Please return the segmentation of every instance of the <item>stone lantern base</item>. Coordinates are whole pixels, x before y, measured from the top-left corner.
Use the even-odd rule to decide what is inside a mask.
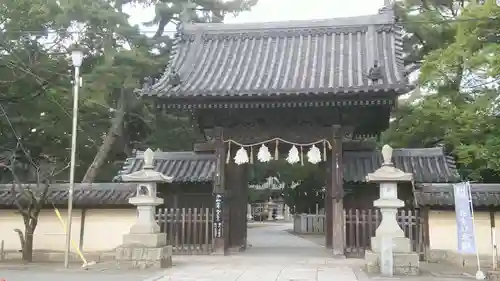
[[[123,236],[124,244],[116,249],[116,261],[119,266],[125,265],[125,266],[137,269],[156,268],[167,268],[172,266],[172,246],[166,246],[166,233],[136,234],[130,233]]]
[[[383,239],[389,237],[392,243],[390,252],[392,255],[393,275],[418,275],[420,272],[419,265],[420,258],[419,254],[412,252],[411,241],[405,237],[403,231],[401,230],[394,232],[382,232],[371,238],[371,245],[372,251],[365,251],[365,258],[366,270],[370,273],[381,273],[381,264],[384,258],[383,258],[381,253],[384,249]],[[394,230],[397,226],[398,230],[399,228],[394,220],[394,228],[388,228]],[[385,227],[389,226],[393,224],[386,224]],[[384,227],[382,223],[380,227]]]
[[[116,262],[119,267],[123,267],[137,269],[162,268],[168,268],[172,266],[172,246],[147,247],[143,245],[137,244],[125,244],[120,246],[116,250]]]
[[[420,275],[419,264],[420,258],[418,254],[414,252],[401,253],[393,252],[393,271],[394,275]],[[365,251],[365,268],[368,273],[380,273],[381,271],[380,267],[381,259],[381,254],[371,251]]]
[[[165,233],[161,233],[158,225],[154,222],[138,223],[132,226],[130,233],[123,235],[123,244],[116,249],[116,261],[119,266],[137,269],[156,268],[167,268],[172,266],[172,246],[167,246],[167,237]]]

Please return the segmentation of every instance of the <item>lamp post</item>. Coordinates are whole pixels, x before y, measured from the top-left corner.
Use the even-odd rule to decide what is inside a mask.
[[[74,181],[75,173],[76,151],[76,144],[78,112],[79,86],[80,88],[80,69],[83,59],[83,52],[77,49],[74,49],[71,54],[72,63],[74,68],[74,86],[73,90],[74,94],[73,99],[72,125],[71,144],[70,176],[69,182],[68,205],[68,215],[66,227],[66,243],[64,259],[64,264],[65,268],[69,268],[69,257],[71,245],[71,236],[72,214],[73,203]]]

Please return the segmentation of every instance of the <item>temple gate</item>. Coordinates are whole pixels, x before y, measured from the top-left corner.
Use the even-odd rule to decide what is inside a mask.
[[[215,227],[216,251],[227,254],[233,249],[246,248],[247,165],[255,161],[268,161],[277,157],[286,157],[288,162],[297,164],[306,161],[326,166],[327,174],[325,211],[326,215],[326,245],[336,255],[344,255],[344,241],[342,156],[344,151],[361,149],[371,144],[365,140],[375,138],[388,127],[390,114],[399,95],[409,92],[409,85],[404,73],[402,58],[402,41],[400,29],[395,23],[393,9],[388,5],[375,15],[323,20],[241,24],[203,24],[189,23],[185,17],[176,34],[171,62],[162,78],[145,84],[140,93],[143,97],[153,98],[158,105],[167,109],[179,109],[191,111],[200,131],[205,135],[205,141],[194,148],[199,151],[215,151],[218,159],[213,191],[215,195]],[[280,152],[289,153],[287,157]]]

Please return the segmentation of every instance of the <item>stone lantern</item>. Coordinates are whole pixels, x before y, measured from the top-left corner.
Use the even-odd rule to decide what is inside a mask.
[[[371,245],[372,251],[365,252],[365,259],[368,271],[375,272],[381,272],[385,275],[399,274],[410,275],[414,275],[419,273],[419,254],[412,252],[411,241],[405,235],[403,231],[398,225],[396,217],[398,208],[404,207],[404,202],[398,198],[398,183],[403,182],[409,182],[413,181],[413,174],[404,172],[394,166],[392,162],[392,155],[393,149],[388,145],[384,145],[382,152],[383,162],[382,167],[366,176],[367,182],[378,183],[380,191],[380,198],[374,201],[374,206],[380,209],[382,216],[382,220],[376,231],[375,236],[371,238]]]
[[[269,221],[273,221],[273,210],[277,205],[277,204],[273,202],[271,197],[269,197],[268,202],[265,203],[265,210],[267,210],[268,217],[267,220]]]
[[[151,149],[147,149],[144,153],[144,165],[142,170],[121,177],[122,181],[127,182],[137,182],[137,187],[136,196],[129,198],[129,203],[137,207],[137,215],[135,223],[131,227],[129,233],[125,234],[123,238],[123,244],[118,248],[116,257],[117,261],[128,262],[132,262],[132,267],[137,268],[159,267],[163,268],[172,266],[172,246],[167,245],[166,233],[162,233],[155,217],[156,211],[156,206],[161,205],[164,200],[156,196],[156,184],[159,182],[171,182],[172,178],[154,170],[153,162],[154,153]]]

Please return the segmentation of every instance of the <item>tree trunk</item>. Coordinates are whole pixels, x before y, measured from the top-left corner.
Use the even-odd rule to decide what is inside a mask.
[[[26,262],[32,262],[33,260],[33,247],[34,229],[28,225],[29,226],[25,226],[24,237],[24,243],[22,251],[22,260]]]
[[[105,162],[109,153],[111,150],[116,140],[117,136],[122,133],[123,124],[125,117],[125,112],[126,96],[122,88],[118,103],[118,107],[112,120],[111,121],[111,126],[108,131],[92,163],[87,170],[82,180],[82,183],[93,183],[98,174],[100,169]]]

